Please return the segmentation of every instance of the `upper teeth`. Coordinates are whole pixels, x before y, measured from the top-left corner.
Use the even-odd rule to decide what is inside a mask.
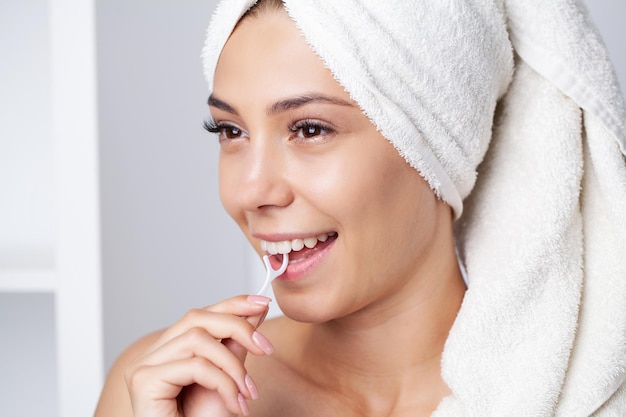
[[[325,242],[330,236],[334,236],[336,233],[332,232],[322,234],[315,237],[310,237],[302,239],[298,238],[291,240],[273,242],[269,241],[261,240],[261,249],[271,255],[280,254],[286,254],[292,251],[301,251],[304,247],[311,248],[316,246],[318,242]]]

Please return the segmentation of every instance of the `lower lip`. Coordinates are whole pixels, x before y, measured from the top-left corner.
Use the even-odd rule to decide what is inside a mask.
[[[283,281],[296,281],[308,274],[327,258],[330,252],[330,250],[334,245],[336,239],[319,251],[315,251],[312,255],[297,262],[289,264],[285,272],[276,279]]]

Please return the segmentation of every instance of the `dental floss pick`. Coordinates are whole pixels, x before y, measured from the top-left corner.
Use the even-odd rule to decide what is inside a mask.
[[[269,287],[270,283],[276,278],[283,274],[287,267],[289,260],[288,254],[283,254],[283,259],[281,267],[277,270],[274,270],[269,260],[269,255],[263,255],[263,260],[266,270],[266,276],[265,281],[261,289],[256,295],[264,295]]]

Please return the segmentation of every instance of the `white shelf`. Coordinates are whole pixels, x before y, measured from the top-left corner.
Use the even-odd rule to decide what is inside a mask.
[[[0,293],[49,292],[53,292],[56,290],[57,276],[55,264],[55,253],[54,248],[50,247],[38,246],[33,246],[28,247],[15,248],[11,249],[4,247],[0,250]]]
[[[8,122],[0,124],[0,195],[3,199],[0,209],[0,316],[5,319],[0,334],[11,334],[14,323],[27,330],[19,334],[29,336],[27,320],[46,324],[51,336],[36,342],[14,342],[13,349],[23,354],[8,357],[25,370],[24,375],[36,375],[40,370],[31,352],[20,346],[43,347],[50,354],[44,359],[50,366],[44,379],[55,400],[47,403],[36,401],[29,405],[48,404],[38,412],[14,413],[13,398],[2,397],[7,391],[0,388],[0,415],[22,416],[31,415],[73,417],[93,414],[103,380],[103,369],[100,265],[98,149],[95,0],[25,0],[0,6],[0,28],[11,37],[0,37],[0,52],[12,58],[7,65],[0,65],[0,114],[9,114]],[[20,392],[29,397],[28,385],[21,385]],[[19,311],[28,311],[31,316],[21,317]],[[37,308],[22,308],[24,301]],[[44,306],[37,300],[47,300]]]
[[[56,288],[56,275],[55,271],[49,270],[26,270],[16,269],[10,270],[8,269],[4,270],[0,269],[0,293],[12,293],[35,292],[54,292]]]

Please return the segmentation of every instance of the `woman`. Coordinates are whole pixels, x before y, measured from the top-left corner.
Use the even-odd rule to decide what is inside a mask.
[[[260,1],[223,1],[210,26],[203,60],[210,88],[208,130],[216,133],[220,144],[220,196],[225,207],[260,255],[268,252],[276,269],[287,252],[290,262],[286,272],[272,284],[284,317],[264,322],[270,300],[262,296],[240,296],[189,313],[170,328],[135,342],[115,363],[104,388],[96,416],[364,416],[552,416],[617,416],[626,413],[626,280],[624,214],[626,187],[624,108],[601,45],[575,2],[456,1],[431,3],[383,2]],[[457,257],[457,249],[467,268],[468,290]]]

